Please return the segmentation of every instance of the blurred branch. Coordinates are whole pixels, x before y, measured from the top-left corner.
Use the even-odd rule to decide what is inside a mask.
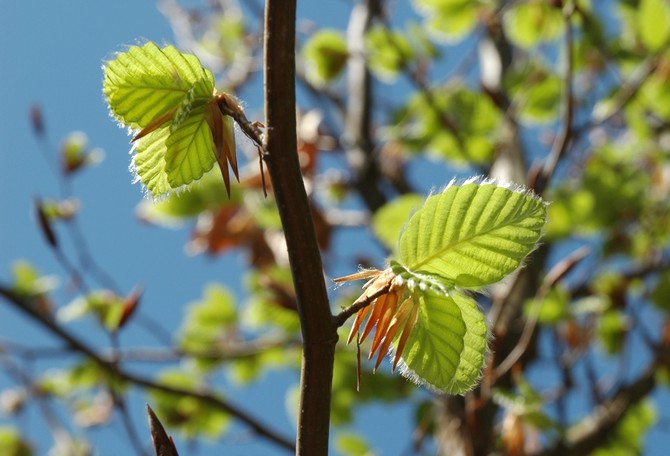
[[[589,247],[581,247],[569,255],[553,267],[545,277],[535,296],[535,303],[527,320],[521,335],[515,347],[501,363],[495,368],[494,377],[499,378],[508,372],[512,367],[523,355],[526,351],[530,342],[537,324],[541,309],[542,301],[550,290],[570,271],[591,252]]]
[[[587,455],[603,445],[609,438],[622,418],[629,409],[649,395],[656,385],[655,375],[659,365],[655,361],[634,381],[620,388],[609,398],[596,407],[592,413],[584,418],[576,425],[568,430],[564,440],[559,441],[551,447],[537,453],[536,456],[556,456],[568,454],[575,456]]]
[[[185,397],[190,397],[198,399],[229,414],[247,425],[258,435],[265,438],[290,451],[294,451],[294,446],[291,440],[284,437],[264,425],[244,411],[227,402],[220,397],[207,391],[193,391],[162,384],[155,381],[126,371],[114,363],[104,359],[90,346],[48,317],[34,309],[29,299],[16,293],[4,285],[0,285],[0,295],[15,308],[39,324],[50,333],[55,336],[73,350],[84,355],[113,377],[126,381],[132,384],[154,390]]]
[[[367,207],[373,212],[384,204],[387,199],[381,190],[379,184],[381,175],[375,155],[375,148],[370,134],[372,107],[372,82],[366,59],[364,46],[366,34],[374,18],[380,14],[381,4],[380,0],[361,0],[353,7],[350,17],[347,33],[347,47],[350,53],[347,65],[347,99],[345,123],[346,127],[341,142],[346,151],[346,155],[349,166],[355,174],[354,186],[360,194]]]
[[[564,37],[565,65],[562,77],[564,86],[562,92],[563,97],[562,102],[564,112],[561,130],[553,143],[552,148],[541,170],[537,168],[531,171],[530,180],[530,185],[540,196],[544,192],[555,173],[557,165],[568,149],[572,136],[572,126],[574,114],[573,80],[574,76],[574,44],[572,20],[575,8],[571,1],[569,4],[563,7],[563,12],[565,32]]]
[[[323,273],[323,269],[312,216],[302,177],[298,156],[296,128],[295,69],[295,42],[296,0],[267,0],[265,15],[265,104],[267,133],[265,137],[265,158],[272,181],[276,201],[285,235],[295,290],[304,344],[301,377],[301,394],[298,414],[296,454],[313,456],[327,455],[329,447],[330,402],[337,329],[333,323]]]

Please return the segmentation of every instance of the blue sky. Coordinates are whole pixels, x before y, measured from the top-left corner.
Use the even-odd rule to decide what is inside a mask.
[[[0,128],[2,163],[0,168],[0,276],[4,283],[9,279],[12,261],[26,259],[42,272],[60,276],[62,282],[56,295],[61,305],[76,297],[63,281],[65,276],[37,229],[32,212],[32,198],[58,198],[59,184],[44,153],[54,155],[61,140],[72,131],[85,131],[91,147],[101,147],[105,152],[104,162],[74,177],[73,192],[81,201],[80,222],[93,256],[126,292],[139,283],[145,290],[141,311],[160,318],[165,327],[176,329],[182,316],[182,306],[200,298],[205,284],[218,281],[233,287],[239,299],[240,270],[246,265],[243,259],[233,255],[216,259],[184,256],[183,247],[188,235],[188,230],[168,230],[142,225],[133,214],[142,196],[141,187],[131,184],[128,136],[110,118],[101,92],[102,62],[125,45],[147,40],[163,43],[174,43],[172,30],[153,1],[2,1],[0,14]],[[287,434],[293,434],[293,426],[285,412],[285,391],[299,380],[294,373],[276,373],[265,383],[234,396],[236,402]],[[409,445],[410,407],[365,407],[354,425],[359,428],[378,428],[371,436],[373,446],[392,455]],[[33,346],[53,346],[56,341],[45,335],[34,325],[3,304],[0,308],[0,338]],[[329,24],[340,28],[346,25],[349,6],[345,1],[327,0],[316,7],[306,2],[299,15],[326,18]],[[113,455],[122,452],[123,431],[117,419],[109,430],[91,431],[85,434],[99,444],[99,455]],[[42,107],[50,146],[44,149],[33,135],[28,116],[30,107],[35,104]],[[20,422],[31,426],[39,454],[45,453],[51,439],[37,436],[48,436],[37,411],[33,409]],[[275,454],[274,447],[252,439],[250,443],[234,443],[227,447],[231,454]],[[143,399],[134,395],[132,416],[140,432],[146,431]],[[102,347],[107,341],[94,335],[93,326],[83,323],[72,327],[77,333]],[[123,336],[123,342],[130,346],[135,341],[152,341],[141,330],[129,329]],[[238,427],[225,441],[244,440],[243,428]],[[36,367],[55,367],[67,359],[58,358],[40,363]],[[59,228],[57,233],[67,249],[70,244],[66,234]],[[0,389],[12,384],[0,373]],[[369,425],[383,417],[382,427]],[[199,454],[212,454],[206,446]],[[0,417],[0,426],[9,422]],[[260,112],[262,106],[249,106]]]

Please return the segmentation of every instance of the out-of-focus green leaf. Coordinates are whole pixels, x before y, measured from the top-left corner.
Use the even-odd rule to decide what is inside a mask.
[[[427,28],[433,36],[448,43],[455,43],[466,37],[473,29],[477,23],[479,16],[479,10],[482,6],[486,6],[486,2],[477,0],[415,0],[414,4],[416,8],[425,18]]]
[[[43,276],[27,261],[20,260],[14,262],[12,266],[13,283],[12,286],[14,292],[27,297],[37,297],[42,296],[56,288],[57,284],[57,279],[52,276]]]
[[[200,214],[205,211],[218,209],[230,204],[239,204],[241,196],[237,188],[233,186],[230,199],[227,195],[225,186],[219,175],[211,172],[186,191],[168,195],[165,199],[158,201],[143,200],[138,207],[137,213],[140,219],[148,222],[167,227],[177,227],[187,220]]]
[[[637,24],[641,40],[648,49],[652,51],[657,51],[661,50],[668,45],[668,41],[670,38],[670,6],[666,0],[640,0]]]
[[[415,194],[407,194],[399,197],[388,203],[375,212],[372,219],[372,229],[377,238],[390,250],[396,250],[400,234],[413,210],[419,208],[422,204],[425,198],[421,195]]]
[[[512,7],[506,9],[503,19],[504,29],[507,37],[515,44],[523,48],[531,48],[544,42],[553,41],[560,35],[563,27],[563,16],[561,10],[553,5],[549,2],[542,0],[531,0],[523,2],[515,2]]]
[[[652,302],[659,308],[666,311],[670,311],[670,272],[665,272],[661,274],[661,275],[651,295]]]
[[[218,438],[228,427],[230,423],[230,416],[205,401],[192,397],[171,394],[153,389],[150,393],[150,402],[157,416],[161,416],[161,421],[165,426],[178,431],[185,437],[190,439],[202,436],[210,438]],[[200,383],[201,377],[195,373],[190,373],[183,370],[168,370],[159,375],[157,381],[163,384],[178,388],[198,391],[203,387]]]
[[[431,90],[430,95],[420,93],[413,96],[404,108],[397,113],[397,125],[388,131],[391,137],[412,151],[423,153],[428,152],[441,158],[452,160],[457,164],[484,164],[489,162],[494,153],[497,133],[501,119],[500,112],[487,97],[458,85]]]
[[[300,330],[300,324],[298,316],[290,271],[288,268],[276,267],[253,273],[249,277],[249,287],[251,294],[250,302],[245,305],[245,310],[242,318],[244,323],[252,329],[258,329],[262,328],[279,330],[291,334],[298,334]]]
[[[342,432],[337,434],[335,441],[335,448],[338,453],[344,456],[374,456],[376,453],[372,450],[367,442],[359,433],[351,432]]]
[[[650,400],[645,400],[633,404],[618,423],[605,445],[601,446],[591,453],[594,456],[636,456],[641,454],[645,454],[645,436],[649,430],[657,420],[657,412],[655,407]],[[574,428],[574,432],[579,432],[579,428]],[[567,436],[570,437],[570,429]]]
[[[378,371],[374,374],[362,364],[360,387],[360,391],[356,392],[357,376],[356,354],[351,348],[341,348],[347,353],[340,353],[335,359],[332,390],[331,421],[334,425],[343,425],[351,422],[357,409],[356,405],[375,401],[392,402],[407,396],[413,389],[411,384],[398,375],[390,375],[384,371]]]
[[[113,332],[118,330],[122,321],[125,308],[125,299],[108,290],[97,290],[76,299],[67,305],[59,309],[57,315],[58,319],[63,322],[68,322],[82,317],[89,314],[93,314],[96,317],[100,324],[108,330]]]
[[[79,170],[84,166],[98,164],[104,159],[104,151],[100,148],[88,149],[88,138],[86,134],[80,131],[76,131],[68,135],[61,144],[61,164],[62,168],[66,174],[74,173]]]
[[[233,297],[227,289],[217,284],[211,284],[206,287],[201,301],[190,303],[187,307],[183,325],[180,331],[179,344],[186,352],[206,352],[226,346],[235,331],[233,329],[237,321],[237,312]]]
[[[306,69],[306,76],[311,83],[317,86],[323,86],[335,80],[340,74],[346,65],[348,54],[346,42],[340,31],[333,29],[324,29],[314,34],[303,47],[302,52]]]
[[[551,289],[547,295],[539,302],[535,299],[531,299],[526,302],[525,309],[525,314],[528,315],[535,310],[536,306],[539,306],[538,322],[548,325],[554,325],[565,319],[569,314],[569,291],[563,287],[558,286]]]
[[[386,80],[390,80],[394,79],[413,57],[413,50],[408,40],[402,33],[388,30],[384,27],[374,27],[368,31],[365,38],[366,50],[368,56],[369,66],[373,72],[382,79]]]
[[[4,456],[31,456],[34,454],[31,446],[21,435],[16,429],[4,426],[0,428],[0,453]]]
[[[597,335],[606,353],[610,355],[615,355],[619,353],[625,342],[625,336],[628,331],[630,324],[627,318],[624,314],[617,310],[610,309],[602,314],[598,320]]]

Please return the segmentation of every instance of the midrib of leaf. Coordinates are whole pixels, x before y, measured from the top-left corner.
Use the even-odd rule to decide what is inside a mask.
[[[435,259],[440,257],[449,252],[455,250],[458,246],[467,242],[471,242],[473,239],[487,235],[499,229],[504,228],[524,219],[529,218],[528,215],[517,215],[517,216],[508,223],[501,225],[495,225],[494,227],[487,230],[477,232],[476,234],[462,239],[453,244],[448,245],[438,250],[433,254],[426,257],[422,260],[412,265],[404,265],[411,270],[416,270]],[[520,211],[517,208],[517,213]]]

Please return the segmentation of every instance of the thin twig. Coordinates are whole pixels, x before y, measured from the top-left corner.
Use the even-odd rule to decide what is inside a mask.
[[[103,358],[90,346],[48,317],[38,312],[34,309],[30,300],[16,293],[7,287],[0,285],[0,295],[22,313],[38,323],[49,332],[65,343],[72,349],[84,355],[93,361],[102,369],[112,376],[135,385],[184,397],[191,397],[201,400],[211,406],[224,411],[247,425],[258,435],[265,438],[290,451],[295,450],[292,440],[281,435],[263,424],[241,409],[224,400],[219,396],[207,391],[194,391],[163,384],[147,378],[128,372],[111,362]]]
[[[556,265],[546,276],[535,297],[535,304],[526,322],[521,335],[515,347],[501,363],[496,368],[494,372],[494,378],[498,379],[507,373],[526,351],[531,340],[537,324],[543,298],[545,297],[552,287],[590,253],[589,247],[582,247],[572,253]]]
[[[540,173],[532,178],[531,187],[539,194],[543,193],[555,173],[557,166],[561,159],[565,154],[572,137],[572,125],[574,114],[573,80],[574,76],[574,44],[572,23],[571,22],[574,11],[574,5],[564,7],[563,12],[565,32],[564,37],[565,61],[564,73],[562,77],[564,85],[562,92],[562,103],[564,110],[564,116],[560,132],[554,142],[551,150]]]

